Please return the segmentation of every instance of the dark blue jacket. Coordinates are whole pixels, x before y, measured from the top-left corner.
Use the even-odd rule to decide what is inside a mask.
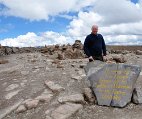
[[[85,53],[88,57],[93,56],[103,56],[101,55],[105,56],[106,54],[106,47],[105,42],[102,35],[100,34],[94,34],[92,33],[86,37],[84,44],[84,51]]]

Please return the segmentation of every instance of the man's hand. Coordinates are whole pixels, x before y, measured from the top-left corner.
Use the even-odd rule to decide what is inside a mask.
[[[103,56],[103,60],[106,61],[107,61],[107,56]]]
[[[91,55],[89,58],[89,62],[95,61],[94,60],[92,56]]]

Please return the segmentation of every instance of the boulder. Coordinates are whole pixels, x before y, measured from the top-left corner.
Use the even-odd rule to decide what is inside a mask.
[[[24,104],[27,109],[29,109],[36,108],[39,102],[39,100],[35,99],[28,99],[30,100],[26,100]]]
[[[136,53],[138,55],[142,55],[142,51],[141,50],[137,50]]]
[[[12,47],[12,53],[18,53],[19,52],[19,48],[17,47]]]
[[[141,70],[139,66],[122,64],[105,64],[98,68],[99,64],[97,67],[92,67],[92,64],[87,74],[88,76],[88,80],[89,80],[94,93],[96,97],[97,102],[99,105],[114,106],[119,107],[123,107],[127,105],[131,100],[133,91],[134,89],[135,83],[139,75]]]
[[[47,102],[45,103],[49,102],[50,102],[50,101],[53,97],[53,95],[51,94],[47,94],[49,95],[42,95],[35,98],[41,102]]]
[[[132,101],[137,104],[142,104],[142,75],[140,75],[137,80],[133,93],[133,96]]]
[[[75,42],[72,46],[73,48],[82,49],[83,47],[83,46],[80,40],[75,40]]]
[[[25,106],[23,105],[21,105],[17,108],[16,113],[21,113],[26,111],[27,110]]]
[[[55,82],[49,81],[45,81],[45,85],[54,92],[60,92],[64,90],[66,89],[64,88],[63,87],[59,85],[54,83]]]
[[[124,55],[120,54],[113,54],[112,56],[113,60],[114,60],[118,63],[122,63],[126,62],[126,57],[125,59]]]
[[[13,53],[12,50],[12,48],[7,46],[5,46],[5,54],[8,55]]]
[[[0,64],[4,64],[8,63],[8,60],[0,60]]]
[[[4,56],[5,54],[5,49],[6,48],[2,47],[0,49],[0,56]]]
[[[62,60],[66,59],[65,58],[64,53],[62,53],[58,52],[58,56],[57,59]]]
[[[84,89],[83,93],[87,102],[91,103],[95,103],[96,100],[94,95],[91,89],[89,88],[84,88]]]

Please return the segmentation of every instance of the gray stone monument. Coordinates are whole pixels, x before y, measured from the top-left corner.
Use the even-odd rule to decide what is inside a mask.
[[[96,61],[94,62],[88,63],[88,64],[85,68],[85,72],[86,72],[92,88],[96,97],[98,105],[112,106],[119,107],[123,107],[127,105],[131,100],[133,91],[134,89],[135,83],[140,73],[141,69],[139,66],[122,64],[106,64],[103,62]]]

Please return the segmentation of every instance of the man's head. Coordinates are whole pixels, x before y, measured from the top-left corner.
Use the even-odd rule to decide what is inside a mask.
[[[97,34],[98,30],[98,26],[97,25],[93,25],[91,29],[93,34]]]

